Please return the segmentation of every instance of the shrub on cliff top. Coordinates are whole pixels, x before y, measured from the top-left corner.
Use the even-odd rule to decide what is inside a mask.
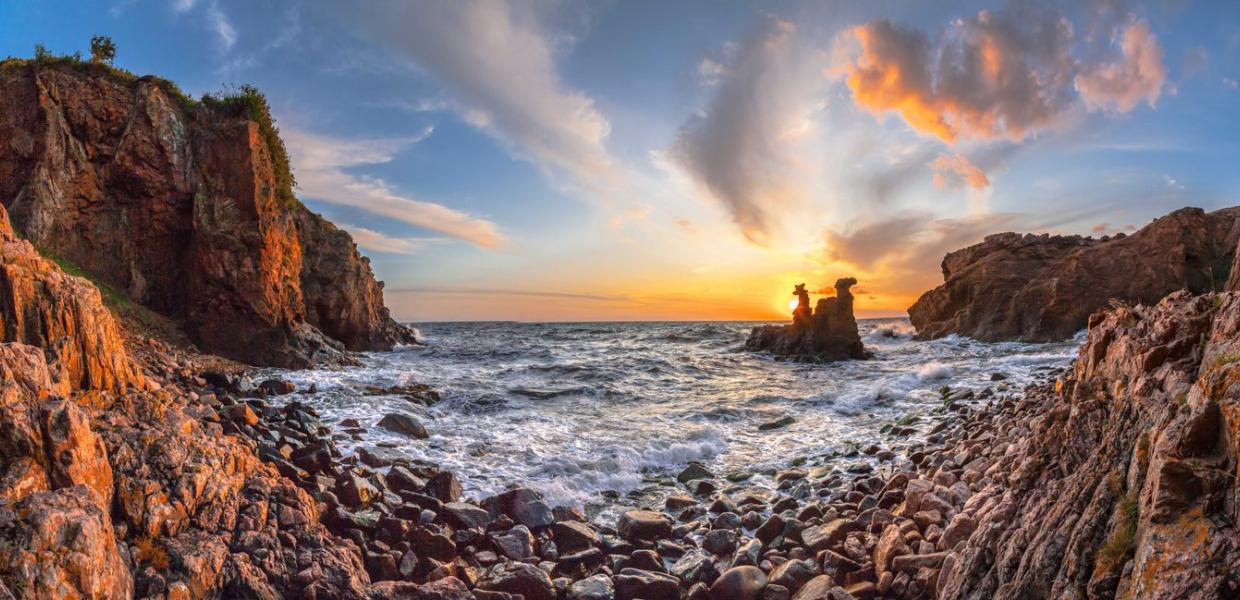
[[[291,190],[296,184],[286,148],[271,115],[269,105],[264,94],[255,87],[248,85],[243,85],[236,89],[216,94],[207,94],[202,97],[202,102],[205,106],[232,116],[247,118],[256,122],[267,146],[273,165],[273,169],[276,180],[278,198],[283,206],[290,209],[301,205]]]

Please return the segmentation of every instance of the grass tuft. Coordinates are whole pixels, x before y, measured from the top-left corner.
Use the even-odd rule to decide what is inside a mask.
[[[1121,497],[1116,506],[1116,525],[1110,536],[1099,550],[1096,559],[1096,569],[1106,572],[1114,571],[1123,565],[1131,555],[1135,547],[1136,532],[1139,515],[1139,506],[1137,495],[1134,490]]]

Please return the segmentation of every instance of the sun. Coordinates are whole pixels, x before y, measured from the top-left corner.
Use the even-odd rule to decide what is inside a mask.
[[[788,311],[795,311],[798,305],[798,300],[795,296],[788,301]]]

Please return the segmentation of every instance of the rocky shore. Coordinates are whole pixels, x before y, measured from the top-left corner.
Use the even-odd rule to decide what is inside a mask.
[[[403,411],[326,425],[293,385],[277,379],[242,385],[243,365],[199,352],[199,346],[257,363],[302,366],[354,349],[390,347],[408,335],[382,307],[381,287],[345,233],[282,198],[279,159],[260,122],[179,98],[164,82],[19,63],[0,68],[0,195],[21,219],[16,229],[0,214],[0,599],[85,598],[247,598],[499,600],[755,600],[1115,598],[1232,598],[1240,596],[1240,425],[1240,286],[1213,267],[1235,257],[1234,215],[1183,210],[1124,240],[996,238],[944,260],[974,274],[1007,264],[1001,254],[1053,253],[1055,268],[1080,275],[1105,256],[1172,257],[1137,302],[1098,301],[1072,276],[1053,286],[1025,272],[1032,289],[1055,291],[1036,311],[1071,304],[1062,325],[1087,314],[1089,333],[1074,364],[1038,384],[1015,390],[997,373],[990,387],[940,389],[942,405],[925,421],[892,423],[879,443],[787,465],[765,486],[689,464],[659,506],[631,506],[613,521],[600,522],[518,487],[484,499],[463,499],[461,482],[450,471],[373,447],[342,453],[341,443],[379,426],[418,443],[429,435],[424,424]],[[810,311],[807,292],[790,326],[756,330],[747,345],[779,355],[824,360],[864,356],[852,311],[851,278]],[[984,294],[961,306],[969,281],[952,276],[931,298],[965,328],[999,296]],[[372,391],[424,406],[439,400],[435,390],[418,385]],[[1048,321],[1020,317],[1007,333],[1036,336],[1060,331]],[[37,248],[80,262],[96,283],[70,275]],[[190,277],[195,298],[164,294],[182,276]],[[155,312],[122,311],[125,297]],[[117,225],[146,222],[142,237]],[[1089,296],[1074,305],[1061,285]],[[1206,266],[1220,280],[1203,289]]]

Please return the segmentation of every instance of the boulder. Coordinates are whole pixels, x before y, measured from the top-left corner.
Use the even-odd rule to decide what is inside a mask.
[[[103,303],[99,292],[89,281],[67,275],[54,263],[42,257],[31,243],[17,236],[10,224],[7,211],[0,206],[0,286],[5,292],[0,299],[0,343],[14,342],[40,348],[46,356],[46,368],[26,364],[22,368],[34,367],[28,372],[42,381],[46,369],[48,386],[42,393],[66,394],[71,390],[104,390],[116,392],[146,388],[146,381],[139,368],[129,357],[119,329]],[[5,363],[13,358],[15,350],[10,349]]]
[[[399,434],[416,439],[425,439],[429,437],[429,433],[424,425],[415,417],[401,413],[389,413],[382,418],[378,424],[379,426]]]
[[[527,600],[557,600],[557,593],[555,587],[548,575],[543,571],[535,566],[520,562],[503,562],[486,571],[478,581],[477,588],[486,591],[506,592],[512,594],[520,594]]]
[[[712,600],[761,600],[768,583],[766,575],[761,569],[751,566],[739,566],[726,570],[710,587],[710,596]]]
[[[625,539],[631,541],[643,540],[651,541],[671,536],[671,519],[661,513],[650,511],[635,510],[624,512],[621,516],[618,523],[618,529],[621,536]]]
[[[100,508],[96,492],[83,485],[51,491],[36,492],[13,504],[0,501],[0,538],[6,542],[0,544],[0,580],[30,593],[54,591],[60,597],[106,598],[130,598],[134,592],[132,576],[116,543],[116,537],[109,514]]]

